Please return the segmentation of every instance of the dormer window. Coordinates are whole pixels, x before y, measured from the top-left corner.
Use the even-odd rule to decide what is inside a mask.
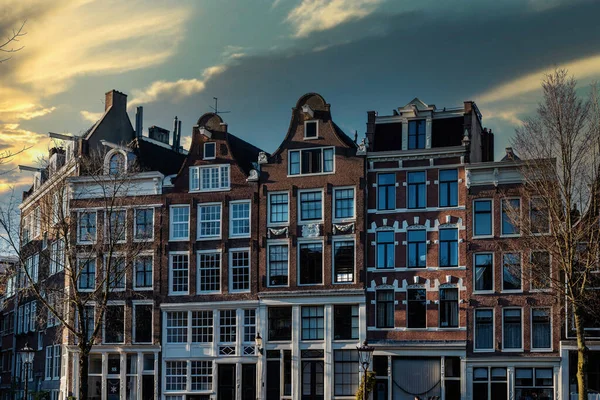
[[[318,137],[318,121],[314,120],[312,121],[305,121],[305,125],[304,136],[305,139],[314,139]]]
[[[230,190],[230,169],[228,164],[224,164],[222,165],[213,165],[200,167],[198,166],[190,167],[190,182],[189,191],[211,191]]]
[[[213,142],[206,142],[208,143],[204,143],[204,157],[202,157],[206,160],[211,159],[215,159],[216,155],[216,144]]]
[[[425,149],[426,128],[425,119],[420,119],[418,120],[413,120],[409,121],[408,128],[408,149]]]
[[[125,168],[125,156],[118,152],[110,156],[108,172],[113,175],[119,174],[124,172]]]

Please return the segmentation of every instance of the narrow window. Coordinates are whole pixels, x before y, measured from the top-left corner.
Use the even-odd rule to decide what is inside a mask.
[[[288,261],[288,244],[282,244],[280,245],[269,245],[268,252],[268,266],[269,286],[288,286],[288,271],[289,266]]]
[[[171,254],[169,258],[170,270],[170,282],[169,286],[171,294],[188,294],[189,268],[189,258],[187,254]]]
[[[134,304],[133,307],[135,324],[134,329],[134,333],[133,338],[134,342],[139,343],[152,343],[153,323],[153,306],[150,304]]]
[[[458,205],[458,172],[455,168],[451,170],[441,170],[439,173],[439,207],[454,207]]]
[[[148,239],[152,239],[153,235],[154,210],[150,208],[146,209],[135,209],[135,239],[141,240]]]
[[[359,362],[358,352],[355,350],[334,350],[334,396],[354,396],[358,390],[359,376]]]
[[[532,349],[551,349],[552,346],[551,341],[551,332],[550,309],[546,308],[532,308],[532,331],[531,338],[532,342],[531,345]]]
[[[213,310],[206,310],[204,311],[192,311],[192,343],[212,343],[213,339]]]
[[[231,292],[250,291],[250,259],[249,250],[243,250],[239,251],[231,251],[230,254],[231,286]]]
[[[237,203],[230,203],[231,221],[231,229],[230,236],[245,237],[250,235],[250,202],[241,202]]]
[[[108,276],[108,281],[110,289],[115,289],[120,290],[125,289],[126,280],[125,261],[122,257],[114,257],[105,259],[108,263],[107,268],[109,273]]]
[[[334,305],[334,340],[345,340],[358,339],[359,329],[359,316],[358,314],[359,310],[357,305]]]
[[[269,341],[290,341],[292,338],[292,307],[269,307],[268,311]]]
[[[126,210],[118,210],[107,213],[109,214],[108,223],[109,225],[107,230],[109,234],[109,241],[124,241],[126,237]]]
[[[90,242],[96,239],[96,212],[81,212],[79,216],[78,237],[80,242]]]
[[[347,189],[334,189],[334,213],[336,219],[349,219],[354,218],[354,189],[349,188]]]
[[[217,238],[221,236],[221,204],[212,204],[210,205],[198,205],[198,239]]]
[[[216,144],[213,142],[207,142],[205,143],[204,144],[204,159],[214,159],[216,156]]]
[[[502,230],[501,235],[512,235],[519,234],[519,225],[518,227],[520,216],[520,199],[502,199],[502,224],[501,226]]]
[[[354,281],[354,241],[335,241],[333,246],[334,256],[334,283],[349,283]]]
[[[78,260],[79,273],[78,286],[79,290],[95,290],[96,268],[96,262],[93,258],[88,260]]]
[[[549,289],[551,286],[551,269],[550,256],[549,252],[543,251],[534,251],[531,255],[531,288],[534,290],[540,290]]]
[[[203,361],[191,361],[191,391],[212,391],[212,374],[213,376],[212,367],[212,361],[208,360]]]
[[[221,260],[221,252],[202,252],[204,253],[198,253],[197,263],[198,261],[198,293],[216,293],[220,292],[220,282]]]
[[[408,185],[407,193],[408,201],[408,208],[411,209],[422,208],[426,208],[426,176],[425,172],[409,172],[407,175]]]
[[[439,303],[440,327],[445,328],[457,328],[459,323],[458,318],[459,318],[458,307],[458,289],[440,289],[439,294],[440,298]]]
[[[550,229],[549,222],[549,213],[548,208],[545,203],[543,199],[539,198],[533,198],[530,203],[530,209],[531,229],[532,233],[548,233]]]
[[[289,171],[290,175],[296,175],[300,174],[300,151],[290,151],[289,154]]]
[[[409,230],[407,236],[407,244],[408,266],[410,268],[426,268],[426,230]]]
[[[503,349],[522,349],[522,326],[521,309],[503,309]]]
[[[125,319],[124,320],[125,306],[123,305],[110,305],[106,307],[105,316],[105,322],[104,343],[124,343],[124,339]]]
[[[324,337],[324,306],[302,306],[301,309],[302,326],[301,335],[302,340],[322,340]]]
[[[299,284],[303,285],[316,284],[323,284],[323,245],[320,243],[304,243],[299,245]]]
[[[275,193],[273,194],[269,194],[269,221],[274,224],[279,223],[288,223],[288,193]]]
[[[493,258],[492,254],[476,254],[475,257],[474,279],[475,281],[475,291],[489,291],[493,290]]]
[[[395,174],[391,173],[386,173],[382,174],[378,174],[377,177],[377,210],[391,210],[396,208],[396,189],[395,191],[396,183]]]
[[[503,256],[503,290],[522,290],[521,280],[521,257],[520,253],[504,253]]]
[[[458,229],[439,229],[439,267],[458,267]]]
[[[125,168],[125,157],[120,153],[115,153],[110,157],[109,162],[109,174],[116,175],[124,172]]]
[[[135,276],[134,289],[147,289],[152,288],[153,284],[153,261],[152,256],[141,256],[136,258],[135,263]]]
[[[395,260],[394,254],[395,248],[394,231],[382,231],[377,233],[377,246],[376,263],[378,269],[387,268],[394,268]]]
[[[186,390],[187,382],[187,361],[165,361],[165,391],[181,391]]]
[[[426,289],[409,289],[407,292],[407,328],[426,328]]]
[[[474,236],[484,236],[492,235],[492,200],[474,200]]]
[[[171,220],[170,239],[173,240],[189,240],[189,208],[188,204],[183,206],[171,206],[170,213]]]
[[[377,311],[376,318],[377,328],[394,328],[394,308],[395,310],[394,291],[392,290],[377,290],[376,293],[376,307]]]
[[[166,325],[167,343],[186,343],[188,339],[187,340],[188,330],[188,311],[177,311],[175,312],[166,312]]]
[[[235,343],[236,341],[237,319],[236,314],[236,310],[235,309],[231,310],[220,310],[220,332],[219,339],[220,343]]]
[[[493,350],[494,346],[494,339],[493,335],[494,331],[493,326],[493,309],[480,309],[475,311],[475,350]]]
[[[418,120],[413,120],[409,121],[408,132],[408,150],[417,149],[425,149],[426,127],[426,122],[423,118]]]
[[[244,315],[243,332],[243,342],[248,343],[255,343],[256,333],[256,310],[252,309],[243,310]]]

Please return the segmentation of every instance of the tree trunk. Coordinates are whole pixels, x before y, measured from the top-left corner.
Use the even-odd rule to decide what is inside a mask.
[[[588,349],[585,340],[585,332],[581,313],[581,309],[574,304],[573,309],[577,342],[577,376],[578,396],[578,400],[588,400],[588,384],[587,377],[588,355]]]
[[[88,397],[88,386],[89,364],[89,355],[91,348],[87,343],[82,343],[78,346],[79,348],[79,358],[78,369],[79,387],[78,400],[86,400]]]

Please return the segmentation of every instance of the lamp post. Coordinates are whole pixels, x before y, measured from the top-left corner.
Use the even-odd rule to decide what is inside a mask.
[[[35,353],[34,349],[30,348],[26,342],[24,347],[18,352],[21,358],[21,362],[25,369],[25,376],[24,395],[24,399],[27,400],[28,398],[28,389],[29,371],[29,367],[32,365]]]
[[[367,373],[369,366],[371,362],[373,351],[374,353],[374,348],[368,345],[366,338],[362,345],[357,347],[359,357],[359,361],[361,366],[363,370],[364,377],[363,378],[363,400],[367,400]]]

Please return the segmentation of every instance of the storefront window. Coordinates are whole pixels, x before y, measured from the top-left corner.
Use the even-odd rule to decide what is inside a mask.
[[[515,371],[515,400],[527,400],[531,399],[544,400],[553,400],[553,372],[551,368],[517,368]]]

